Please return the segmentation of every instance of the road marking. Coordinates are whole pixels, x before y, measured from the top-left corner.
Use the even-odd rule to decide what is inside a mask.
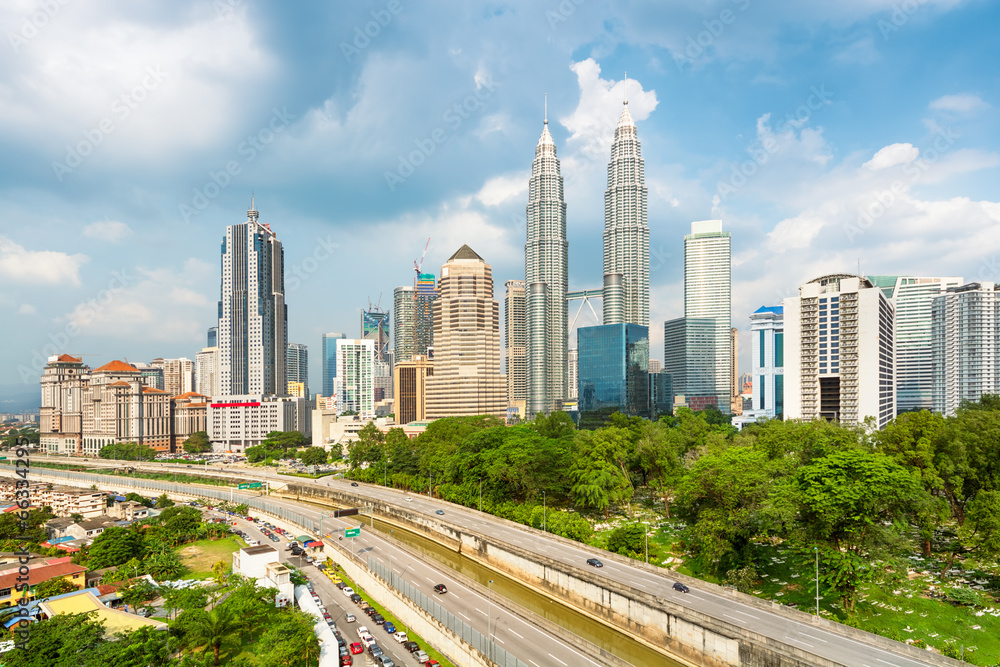
[[[485,612],[478,608],[475,608],[477,612],[478,612],[484,615],[487,615],[487,612]]]
[[[800,635],[812,638],[812,639],[823,642],[824,643],[828,643],[827,640],[814,636],[804,632],[800,632]]]
[[[730,614],[723,613],[722,615],[740,623],[746,623],[749,621],[732,616],[728,615]]]
[[[565,666],[568,664],[564,662],[557,658],[553,655],[550,652],[548,655],[561,664]]]
[[[425,577],[425,579],[429,582],[433,583],[434,581],[435,580],[428,578],[430,577]]]
[[[885,664],[890,665],[893,667],[897,667],[899,666],[894,664],[896,663],[892,663],[878,658],[876,658],[877,661]]]
[[[686,596],[700,600],[705,601],[707,599],[700,596],[689,593],[686,594],[682,594],[682,597]]]
[[[540,667],[537,663],[530,659],[528,659],[529,662],[537,667]]]
[[[759,620],[759,617],[752,614],[751,614],[734,609],[730,609],[734,613],[738,613],[742,615],[750,617]]]
[[[811,647],[809,648],[814,648],[814,645],[808,643],[796,638],[792,637],[786,637],[786,640],[795,641],[799,643]]]
[[[523,639],[523,636],[519,634],[511,629],[508,628],[509,633],[510,632],[519,638]]]
[[[471,621],[471,618],[465,615],[465,614],[461,612],[456,612],[458,613],[465,618],[470,621]]]
[[[502,644],[504,643],[503,640],[498,637],[494,635],[493,639],[496,641],[500,642]]]

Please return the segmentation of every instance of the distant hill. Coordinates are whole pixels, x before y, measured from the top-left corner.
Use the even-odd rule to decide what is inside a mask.
[[[40,387],[37,383],[32,385],[26,385],[18,383],[0,384],[0,413],[12,412],[35,411],[40,407]]]

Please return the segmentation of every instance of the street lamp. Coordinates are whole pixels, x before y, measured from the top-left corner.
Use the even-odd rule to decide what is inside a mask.
[[[546,531],[546,493],[543,489],[543,525],[542,527],[543,531]]]
[[[479,510],[481,513],[482,509],[482,479],[480,476],[479,481]]]
[[[647,520],[642,522],[646,527],[644,530],[645,555],[645,561],[648,565],[648,528],[650,524]]]
[[[814,547],[815,557],[815,576],[816,598],[816,615],[819,616],[819,604],[820,598],[819,589],[818,566],[818,547]]]
[[[492,663],[493,657],[493,635],[491,627],[492,623],[492,586],[493,580],[489,580],[488,584],[489,590],[488,623],[488,631],[490,639],[489,652],[489,658]]]

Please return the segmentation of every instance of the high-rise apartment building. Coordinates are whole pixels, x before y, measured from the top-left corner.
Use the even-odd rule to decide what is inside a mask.
[[[44,451],[52,453],[60,452],[77,453],[82,445],[82,416],[83,394],[87,385],[87,379],[91,369],[82,363],[82,359],[66,354],[49,357],[41,377],[41,397],[39,422],[40,440],[40,448]]]
[[[733,420],[733,425],[751,423],[760,419],[782,418],[784,414],[784,341],[783,306],[760,307],[750,316],[751,324],[750,342],[751,348],[751,382],[745,373],[740,379],[741,394],[744,384],[749,381],[752,387],[752,408],[743,412],[741,421]]]
[[[416,354],[417,340],[417,315],[416,286],[409,285],[396,287],[393,294],[394,342],[395,361],[399,363],[410,360]]]
[[[159,368],[163,369],[164,386],[161,388],[171,396],[176,396],[188,392],[195,391],[195,365],[193,361],[186,358],[170,359],[156,358],[149,364],[154,368]]]
[[[205,347],[196,355],[195,364],[195,392],[208,397],[219,395],[218,373],[219,355],[217,347]]]
[[[579,358],[579,353],[578,348],[572,348],[568,350],[568,399],[578,399],[578,392],[579,386],[578,382]]]
[[[335,389],[335,379],[337,375],[337,371],[336,340],[346,338],[345,334],[337,332],[332,332],[323,334],[322,339],[321,351],[322,357],[321,361],[322,365],[322,395],[329,397],[334,395]]]
[[[736,328],[731,328],[730,335],[730,397],[731,406],[730,413],[734,415],[741,415],[743,410],[742,404],[741,389],[738,377],[738,346],[739,330]]]
[[[568,328],[566,295],[568,287],[568,244],[566,234],[566,210],[560,166],[554,141],[549,131],[546,112],[543,130],[535,150],[528,190],[528,202],[526,208],[525,278],[524,285],[526,335],[526,417],[562,409],[562,403],[567,395],[567,366]]]
[[[648,327],[631,324],[615,324],[581,328],[577,330],[579,358],[579,408],[581,428],[596,428],[602,426],[612,413],[619,412],[628,416],[650,417],[649,354]]]
[[[992,282],[978,282],[956,287],[949,287],[945,293],[934,298],[932,304],[933,411],[952,417],[963,401],[977,401],[985,394],[1000,394],[1000,285]]]
[[[659,360],[655,359],[649,359],[649,373],[659,373],[662,369],[662,364]]]
[[[228,226],[222,245],[222,273],[218,331],[220,395],[284,395],[286,382],[287,314],[284,298],[283,253],[282,245],[269,225],[260,223],[252,200],[246,223]]]
[[[375,344],[375,362],[388,363],[389,343],[390,339],[389,324],[390,313],[375,309],[370,311],[362,311],[361,324],[361,339],[373,340]]]
[[[635,124],[629,112],[627,98],[615,131],[608,168],[608,183],[605,195],[604,264],[604,324],[628,323],[649,326],[649,228],[647,222],[647,190],[644,180],[644,164]]]
[[[935,298],[951,288],[960,286],[964,283],[961,277],[868,276],[876,287],[880,287],[894,306],[895,371],[896,375],[896,413],[934,409],[934,367],[932,325],[932,305]]]
[[[527,345],[528,339],[526,308],[525,281],[517,280],[506,281],[506,288],[504,305],[505,317],[505,327],[504,348],[507,385],[508,407],[517,411],[521,418],[527,417],[528,367]]]
[[[467,245],[463,245],[443,266],[439,286],[439,297],[434,303],[434,376],[427,379],[427,419],[451,416],[492,414],[503,419],[507,412],[506,378],[500,373],[499,305],[493,297],[494,291],[491,267]]]
[[[425,355],[416,355],[413,359],[398,363],[394,367],[394,398],[395,420],[399,425],[403,425],[426,419],[426,392],[427,378],[433,376],[433,362],[428,360]]]
[[[308,366],[308,352],[307,345],[303,344],[290,343],[287,347],[286,356],[286,393],[294,396],[301,395],[308,399],[309,395]],[[291,392],[287,387],[292,383],[297,383],[302,385],[301,391],[305,392],[301,394]]]
[[[435,282],[435,276],[431,273],[419,273],[417,281],[416,304],[416,348],[414,354],[427,356],[433,345],[433,303],[438,297],[438,292]]]
[[[861,424],[867,417],[874,417],[879,429],[895,416],[894,334],[892,306],[883,291],[866,278],[845,274],[835,274],[818,278],[800,287],[799,296],[787,298],[783,301],[784,351],[784,406],[786,418],[812,420],[821,418],[853,425]]]
[[[338,394],[337,407],[338,415],[351,410],[363,418],[374,418],[374,372],[376,341],[372,339],[336,339],[337,368],[337,390]]]

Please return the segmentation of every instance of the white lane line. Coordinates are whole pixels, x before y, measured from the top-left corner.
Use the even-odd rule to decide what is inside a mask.
[[[513,630],[508,628],[508,631],[515,635],[516,636],[521,639],[523,639],[523,636]]]
[[[746,623],[749,621],[732,616],[728,615],[730,614],[723,613],[722,615],[735,621],[741,623]]]
[[[494,635],[493,639],[503,644],[504,643],[503,640],[498,637]]]
[[[487,615],[487,612],[485,612],[478,608],[475,608],[477,612],[478,612],[484,615]]]
[[[791,641],[795,641],[799,643],[811,647],[809,648],[814,648],[814,645],[808,643],[796,638],[792,637],[787,637],[784,639]]]
[[[689,593],[686,594],[682,594],[682,597],[686,596],[689,597],[704,601],[707,599],[700,596]]]
[[[886,664],[890,665],[893,667],[898,667],[898,665],[894,665],[896,664],[883,660],[879,658],[876,658],[877,661]]]
[[[820,641],[824,643],[828,643],[827,640],[809,634],[804,632],[800,632],[799,634],[803,636],[809,637],[815,640]]]
[[[565,666],[568,664],[564,662],[557,658],[553,655],[550,652],[548,655],[561,664]]]
[[[759,620],[759,617],[752,614],[751,614],[734,609],[729,609],[734,613],[738,613],[742,615],[757,619]]]
[[[536,666],[534,667],[540,667],[537,663],[530,659],[528,659],[528,663],[529,662],[534,665]]]
[[[433,583],[434,581],[434,580],[428,577],[425,577],[425,579],[429,582]]]
[[[471,618],[467,616],[464,613],[460,612],[456,612],[458,613],[465,618],[471,622]]]

